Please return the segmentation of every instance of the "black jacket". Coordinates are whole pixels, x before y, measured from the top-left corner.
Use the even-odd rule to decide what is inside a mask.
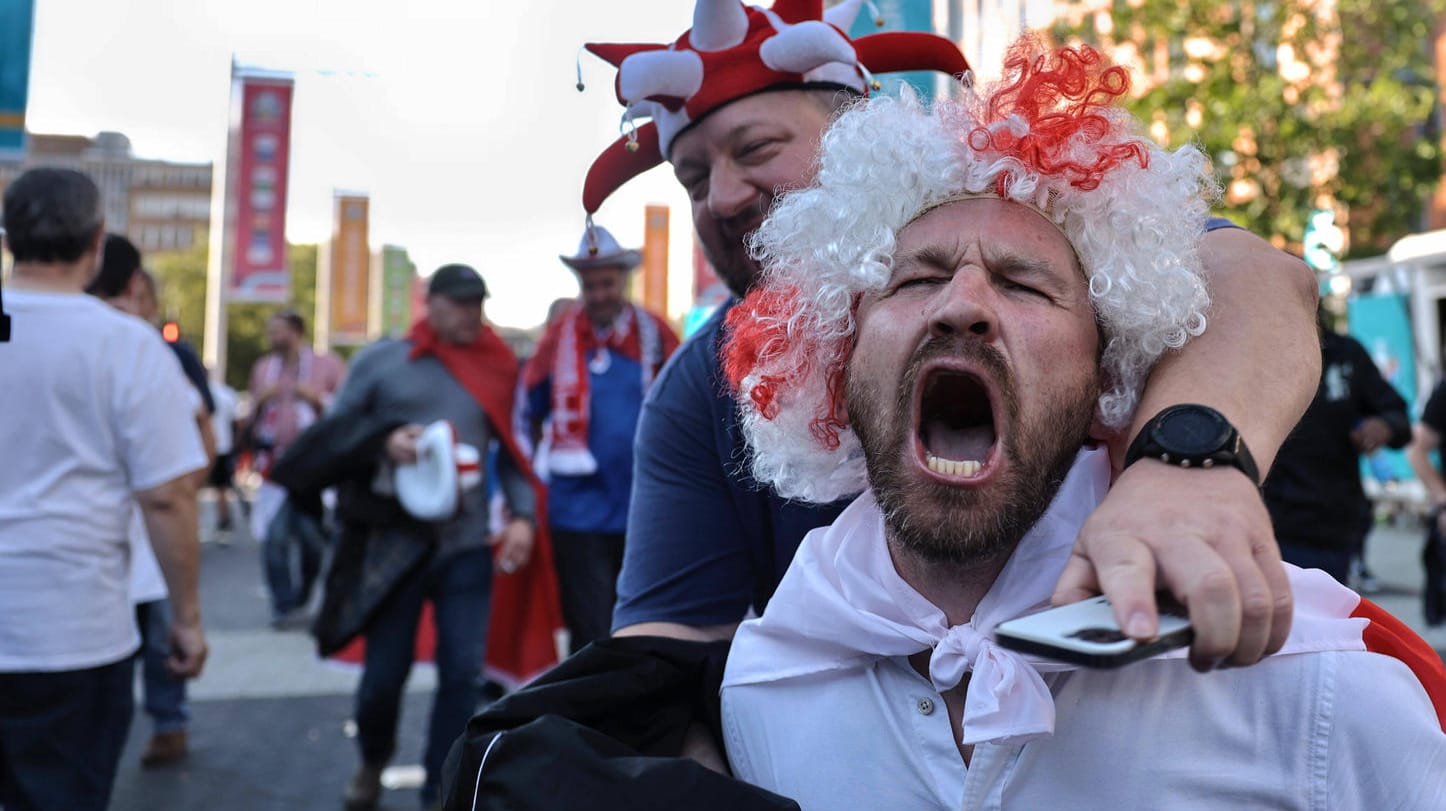
[[[443,770],[444,811],[597,809],[719,811],[798,811],[795,802],[711,770],[681,755],[685,732],[695,724],[707,730],[722,753],[719,691],[729,642],[701,643],[654,637],[622,637],[592,643],[519,692],[503,698],[470,720],[462,737],[453,746]]]
[[[325,582],[322,604],[312,629],[321,656],[330,656],[363,632],[397,587],[422,566],[434,552],[433,534],[426,525],[412,518],[395,499],[372,492],[371,484],[388,435],[407,420],[386,416],[329,415],[317,421],[291,443],[271,471],[270,479],[288,490],[288,500],[311,502],[327,487],[337,487],[339,532]],[[387,543],[375,543],[377,528],[389,529]]]

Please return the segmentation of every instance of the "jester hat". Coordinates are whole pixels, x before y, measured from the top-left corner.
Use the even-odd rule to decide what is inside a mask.
[[[850,40],[847,34],[862,0],[847,0],[824,12],[822,0],[777,0],[770,9],[743,5],[738,0],[697,0],[692,28],[670,44],[638,43],[589,43],[586,49],[618,68],[615,90],[625,110],[625,133],[595,160],[586,177],[583,193],[584,208],[591,216],[611,193],[637,175],[665,161],[676,136],[718,108],[749,95],[771,89],[844,88],[863,94],[877,87],[871,73],[911,70],[934,70],[957,76],[969,68],[964,56],[951,41],[931,33],[886,32]],[[651,120],[639,126],[634,123],[643,117]]]

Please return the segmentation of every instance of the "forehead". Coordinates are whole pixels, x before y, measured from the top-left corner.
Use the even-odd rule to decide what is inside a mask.
[[[628,271],[625,267],[613,265],[590,268],[579,272],[579,279],[583,285],[596,284],[608,284],[622,279]]]
[[[991,196],[950,202],[928,211],[908,224],[900,231],[897,239],[898,255],[904,259],[909,252],[926,248],[955,249],[977,242],[985,254],[1006,252],[1035,258],[1062,270],[1078,268],[1073,249],[1062,233],[1040,213],[1024,205]]]
[[[811,91],[795,90],[780,90],[759,93],[733,101],[710,112],[676,137],[672,144],[670,159],[675,165],[690,159],[701,159],[712,150],[720,148],[732,139],[755,127],[768,127],[811,138],[816,141],[828,122],[828,113],[809,96]]]

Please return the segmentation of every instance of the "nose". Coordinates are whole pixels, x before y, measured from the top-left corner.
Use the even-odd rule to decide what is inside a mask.
[[[986,272],[980,269],[960,268],[946,285],[941,286],[928,307],[929,327],[932,336],[944,338],[968,335],[990,341],[994,340],[998,333],[998,321],[994,306],[993,291],[989,285]]]
[[[748,181],[747,175],[728,163],[721,163],[710,171],[707,204],[710,215],[718,219],[728,219],[747,211],[758,202],[762,192]]]

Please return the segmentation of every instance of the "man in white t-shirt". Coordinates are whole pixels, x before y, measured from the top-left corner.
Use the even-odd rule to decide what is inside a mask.
[[[15,260],[7,304],[12,317],[12,339],[0,347],[6,382],[0,392],[0,570],[0,805],[8,811],[105,809],[133,710],[130,659],[139,642],[129,592],[128,524],[133,506],[139,505],[173,602],[170,669],[181,677],[199,675],[207,654],[198,598],[198,544],[194,473],[207,464],[197,433],[173,429],[191,422],[190,403],[172,395],[184,383],[174,358],[155,329],[82,293],[96,269],[103,231],[100,195],[94,183],[76,171],[40,168],[26,172],[6,189],[4,200],[5,243]]]

